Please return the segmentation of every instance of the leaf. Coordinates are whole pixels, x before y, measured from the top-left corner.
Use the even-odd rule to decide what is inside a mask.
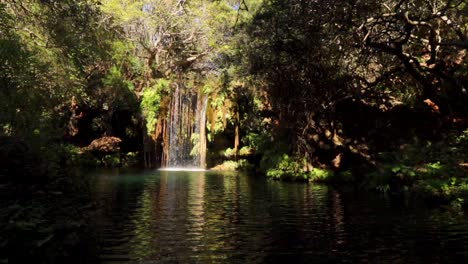
[[[37,247],[41,247],[42,246],[53,238],[53,236],[55,235],[51,234],[50,235],[43,239],[37,242],[36,245]]]

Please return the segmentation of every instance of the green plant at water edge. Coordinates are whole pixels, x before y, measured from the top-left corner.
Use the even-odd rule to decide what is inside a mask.
[[[223,163],[212,168],[212,170],[227,171],[252,171],[254,170],[254,166],[244,159],[241,159],[237,161],[229,160],[223,162]]]
[[[397,152],[381,153],[381,160],[376,171],[366,175],[367,182],[366,183],[368,187],[384,192],[398,192],[409,190],[417,194],[427,198],[436,198],[439,200],[447,202],[458,207],[462,206],[467,201],[468,193],[468,182],[465,178],[468,171],[465,164],[468,151],[468,130],[461,132],[455,132],[447,133],[442,141],[434,143],[430,142],[425,143],[418,142],[404,146]]]
[[[122,156],[121,162],[123,167],[135,167],[139,165],[141,160],[141,153],[139,152],[127,152],[123,158]]]
[[[170,82],[164,79],[160,79],[156,84],[144,90],[140,106],[141,106],[142,111],[146,121],[146,127],[148,135],[152,134],[155,130],[162,99],[164,94],[169,92],[169,88]]]
[[[334,172],[330,170],[317,168],[313,168],[308,174],[309,178],[310,181],[317,182],[326,182],[331,180],[334,175]]]
[[[238,164],[237,162],[232,160],[227,160],[229,161],[224,161],[223,163],[216,166],[212,168],[212,170],[225,171],[236,171],[238,168]]]
[[[335,175],[332,171],[324,169],[317,168],[313,168],[309,171],[307,170],[305,165],[305,161],[298,158],[292,157],[286,154],[283,154],[278,163],[274,167],[267,170],[266,173],[267,177],[274,179],[283,180],[299,181],[320,182],[325,182],[330,180]]]
[[[122,165],[119,152],[115,154],[112,154],[106,155],[102,158],[102,162],[104,166],[109,167],[119,167]]]
[[[266,175],[271,178],[274,179],[286,179],[284,180],[291,179],[304,178],[305,180],[306,176],[305,173],[301,170],[299,165],[297,161],[293,160],[289,155],[285,154],[283,154],[279,159],[278,163],[272,168],[267,170]]]

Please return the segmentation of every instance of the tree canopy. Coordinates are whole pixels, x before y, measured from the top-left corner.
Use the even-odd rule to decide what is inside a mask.
[[[248,0],[133,1],[127,0],[83,1],[21,1],[7,0],[0,5],[1,33],[0,65],[1,107],[0,125],[2,136],[21,138],[42,149],[49,144],[71,144],[83,148],[98,138],[119,137],[123,153],[139,153],[147,166],[161,166],[169,159],[170,145],[181,144],[193,155],[206,156],[209,166],[231,159],[245,163],[244,157],[265,170],[280,164],[285,154],[303,171],[308,172],[315,168],[343,171],[365,163],[361,170],[372,170],[380,161],[380,154],[396,151],[404,144],[444,141],[453,130],[460,133],[466,128],[467,110],[467,4],[461,0],[390,0],[372,1],[347,0],[321,1]],[[179,140],[171,140],[170,135],[176,129]]]

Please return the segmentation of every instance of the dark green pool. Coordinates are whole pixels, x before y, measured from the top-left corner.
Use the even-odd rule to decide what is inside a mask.
[[[97,174],[93,198],[101,207],[94,227],[100,244],[99,260],[105,263],[413,263],[468,263],[468,222],[466,217],[440,210],[419,209],[415,206],[396,205],[384,199],[364,198],[359,195],[343,195],[329,187],[312,185],[276,182],[252,175],[222,174],[213,172],[157,172],[121,173],[116,171]]]

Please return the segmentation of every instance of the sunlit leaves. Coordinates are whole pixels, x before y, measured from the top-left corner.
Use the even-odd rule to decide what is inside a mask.
[[[102,27],[98,25],[101,19],[97,3],[91,0],[73,1],[3,1],[0,8],[0,35],[1,85],[2,117],[0,121],[0,125],[9,127],[10,135],[26,138],[34,137],[37,142],[39,137],[43,139],[61,137],[68,116],[67,107],[70,99],[73,95],[79,98],[86,98],[86,87],[90,77],[96,68],[96,64],[106,59],[108,50],[104,38],[110,38],[104,27],[105,23],[101,23]]]
[[[144,15],[143,7],[144,5],[143,1],[119,0],[103,0],[102,3],[102,8],[103,12],[111,15],[115,22],[121,25],[124,25],[135,20],[141,19]]]
[[[144,90],[141,102],[141,108],[144,116],[146,120],[146,128],[148,134],[152,134],[155,130],[162,99],[163,96],[168,93],[169,89],[170,82],[164,79],[160,79],[155,85]]]

